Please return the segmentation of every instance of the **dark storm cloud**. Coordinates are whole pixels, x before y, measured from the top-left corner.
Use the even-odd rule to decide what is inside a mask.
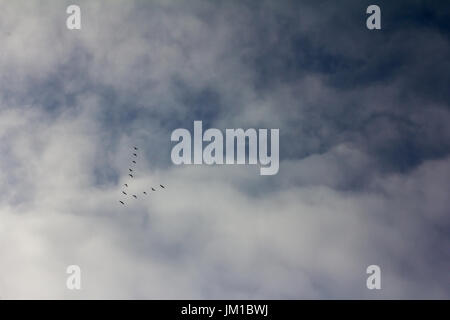
[[[277,106],[279,110],[286,111],[287,117],[298,126],[298,130],[284,132],[284,140],[292,141],[299,139],[308,145],[319,137],[320,143],[300,150],[287,146],[282,154],[292,157],[303,156],[317,152],[323,152],[342,141],[358,143],[379,160],[380,165],[391,170],[408,170],[425,160],[445,156],[449,151],[448,136],[441,137],[438,133],[430,134],[436,122],[423,120],[432,117],[429,113],[440,112],[447,118],[448,104],[449,63],[447,58],[450,54],[447,29],[442,23],[444,17],[449,15],[448,7],[422,2],[411,2],[401,5],[407,9],[401,11],[398,4],[380,2],[383,9],[383,27],[382,31],[372,32],[360,26],[365,24],[365,15],[361,15],[368,4],[361,2],[338,6],[329,1],[305,5],[299,2],[286,6],[272,14],[270,2],[266,9],[258,8],[249,25],[259,35],[265,35],[264,40],[254,37],[245,58],[256,75],[254,79],[258,95],[269,95],[279,87],[290,88],[292,96],[288,102]],[[314,94],[314,101],[308,101],[305,107],[301,97],[309,94],[296,86],[312,75],[318,77],[327,88]],[[395,136],[387,140],[376,137],[389,130]],[[427,11],[426,23],[419,17]],[[306,110],[308,116],[302,119]]]

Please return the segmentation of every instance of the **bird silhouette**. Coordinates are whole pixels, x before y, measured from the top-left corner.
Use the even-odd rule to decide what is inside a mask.
[[[123,205],[124,205],[124,202],[122,201],[118,201]]]
[[[138,148],[136,147],[134,147],[134,150],[138,150]]]
[[[123,191],[121,192],[126,195],[127,195],[127,193]]]
[[[132,154],[136,157],[137,157],[137,154],[135,153]]]
[[[137,196],[135,195],[132,196],[137,199]]]
[[[144,190],[143,194],[147,195],[147,194]]]
[[[128,184],[125,183],[124,186],[128,187]]]
[[[164,189],[166,188],[164,186],[160,184],[160,187]]]
[[[152,191],[156,191],[152,186],[152,189],[151,187]]]
[[[132,178],[133,178],[133,175],[131,174],[128,175]]]
[[[133,160],[132,162],[135,164],[136,164],[136,161]]]
[[[130,167],[129,170],[130,172],[134,172],[133,171]]]

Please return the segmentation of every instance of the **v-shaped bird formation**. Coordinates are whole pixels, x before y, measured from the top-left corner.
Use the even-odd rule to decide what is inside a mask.
[[[133,194],[129,192],[128,191],[131,185],[132,180],[135,178],[136,174],[136,168],[137,164],[138,152],[139,148],[135,146],[133,148],[132,156],[132,160],[128,169],[129,182],[128,182],[123,185],[122,196],[123,197],[128,198],[126,199],[119,200],[119,201],[122,205],[126,205],[126,201],[131,198],[138,199],[138,195],[137,194]],[[150,194],[146,191],[141,192],[144,196],[148,196]],[[165,185],[159,184],[160,189],[165,189]],[[150,187],[150,188],[153,192],[157,191],[154,187]]]

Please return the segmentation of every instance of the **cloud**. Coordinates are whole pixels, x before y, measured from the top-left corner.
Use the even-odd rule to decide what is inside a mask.
[[[66,2],[2,2],[0,39],[3,49],[0,58],[0,188],[0,298],[186,298],[448,298],[448,214],[450,203],[446,196],[450,179],[448,94],[446,90],[448,45],[442,23],[443,8],[426,5],[436,15],[426,27],[415,15],[421,8],[412,3],[406,20],[395,20],[396,4],[382,3],[384,29],[378,35],[365,30],[364,4],[350,2],[342,7],[325,1],[321,7],[315,2],[190,2],[189,6],[177,2],[141,1],[80,2],[82,13],[82,31],[70,31],[65,28]],[[205,126],[221,128],[280,128],[280,172],[273,177],[260,176],[258,166],[173,166],[170,162],[170,132],[179,127],[191,129],[194,120],[202,120]],[[122,185],[126,180],[131,146],[140,146],[136,177],[130,187],[139,199],[126,199],[126,207],[120,205]],[[375,292],[365,289],[367,265],[378,264],[382,270],[382,290]],[[66,266],[77,263],[82,269],[82,291],[66,290]],[[168,187],[145,196],[141,192],[162,183]]]

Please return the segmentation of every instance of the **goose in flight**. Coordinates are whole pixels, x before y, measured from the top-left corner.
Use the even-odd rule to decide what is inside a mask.
[[[156,191],[152,186],[152,189],[151,187],[152,191]]]
[[[130,167],[129,170],[130,172],[134,172],[133,171]]]
[[[124,202],[122,201],[118,201],[123,205],[124,205]]]
[[[128,175],[132,178],[133,178],[133,175],[131,174]]]
[[[128,187],[128,184],[125,183],[124,186]]]
[[[137,196],[135,195],[132,196],[137,199]]]
[[[123,191],[121,192],[126,195],[127,195],[127,193]]]
[[[137,154],[135,153],[132,154],[136,157],[137,157]]]
[[[147,194],[144,190],[143,194],[147,195]]]
[[[135,164],[136,164],[136,161],[133,160],[132,162]]]
[[[138,150],[138,148],[136,147],[134,147],[134,150]]]
[[[164,189],[166,188],[164,186],[160,184],[160,187]]]

